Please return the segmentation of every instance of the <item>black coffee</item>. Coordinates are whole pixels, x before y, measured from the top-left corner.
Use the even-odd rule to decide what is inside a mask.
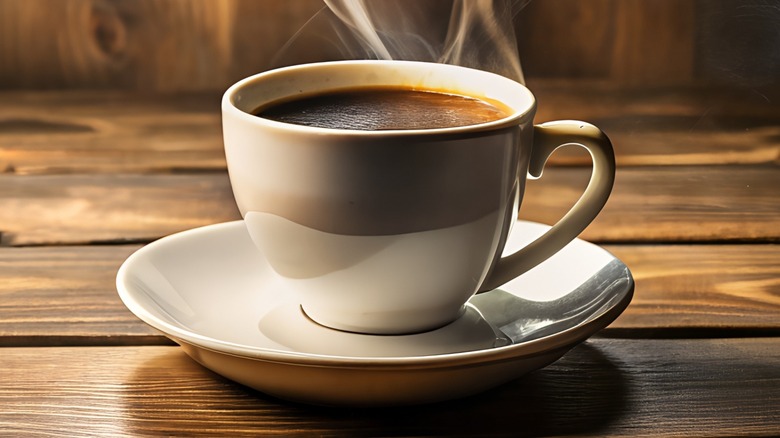
[[[510,114],[509,110],[479,99],[458,95],[429,91],[390,87],[367,87],[333,91],[270,104],[259,108],[252,113],[258,116],[277,121],[300,125],[337,129],[362,130],[399,130],[444,128],[473,125],[505,118]]]

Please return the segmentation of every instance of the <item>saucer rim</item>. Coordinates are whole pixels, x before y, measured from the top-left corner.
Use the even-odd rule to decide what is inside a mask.
[[[354,367],[378,369],[385,368],[399,369],[399,365],[410,368],[431,368],[478,365],[483,365],[487,362],[497,362],[547,354],[556,350],[569,348],[588,338],[614,321],[628,306],[633,296],[635,285],[631,271],[626,267],[628,285],[615,293],[624,293],[621,299],[595,316],[574,326],[533,340],[496,347],[432,355],[363,357],[319,354],[280,350],[272,348],[239,344],[214,338],[168,323],[151,314],[133,295],[125,284],[136,261],[153,252],[159,247],[197,235],[224,232],[244,226],[242,219],[203,226],[178,232],[158,239],[137,250],[126,259],[117,271],[116,286],[120,298],[128,309],[137,317],[172,340],[221,354],[267,362],[286,364],[348,368]],[[625,266],[619,259],[600,246],[580,239],[575,240],[606,252]],[[528,223],[550,227],[534,221],[517,220],[516,224]]]

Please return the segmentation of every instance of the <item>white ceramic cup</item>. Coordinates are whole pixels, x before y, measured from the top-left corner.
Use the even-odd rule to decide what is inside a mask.
[[[488,72],[451,65],[404,61],[342,61],[301,65],[265,72],[242,80],[227,90],[222,101],[224,142],[231,185],[250,236],[286,286],[295,292],[306,314],[321,325],[354,332],[388,334],[419,332],[442,326],[458,318],[467,300],[476,292],[493,289],[531,269],[574,239],[595,217],[606,202],[613,184],[615,167],[611,143],[600,129],[580,121],[560,121],[534,126],[535,100],[529,89],[512,80]],[[422,130],[363,131],[319,128],[277,122],[249,114],[258,107],[283,99],[332,90],[380,85],[429,89],[497,101],[511,109],[512,114],[501,120],[470,126]],[[548,233],[516,253],[502,258],[503,245],[518,213],[527,175],[538,178],[549,155],[559,146],[573,143],[588,149],[593,159],[593,175],[581,199]]]

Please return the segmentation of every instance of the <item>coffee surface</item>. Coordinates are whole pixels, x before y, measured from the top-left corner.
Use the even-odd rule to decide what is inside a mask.
[[[430,91],[403,88],[377,87],[339,90],[266,105],[253,112],[256,116],[286,123],[324,128],[356,130],[394,130],[433,129],[473,125],[501,119],[509,115],[509,111],[482,100],[459,95]]]

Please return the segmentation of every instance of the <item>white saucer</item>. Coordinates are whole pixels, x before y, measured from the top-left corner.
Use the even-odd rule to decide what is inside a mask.
[[[432,402],[470,395],[499,385],[548,364],[614,320],[630,302],[635,284],[627,267],[607,251],[578,239],[538,267],[498,289],[472,297],[461,318],[442,329],[413,335],[397,336],[364,335],[330,330],[309,320],[295,303],[293,294],[286,291],[250,240],[242,221],[236,221],[182,232],[153,242],[130,256],[118,271],[117,286],[121,299],[135,315],[181,345],[186,353],[204,366],[235,381],[280,398],[317,404],[390,405]],[[519,220],[507,244],[507,253],[525,245],[549,227]]]

